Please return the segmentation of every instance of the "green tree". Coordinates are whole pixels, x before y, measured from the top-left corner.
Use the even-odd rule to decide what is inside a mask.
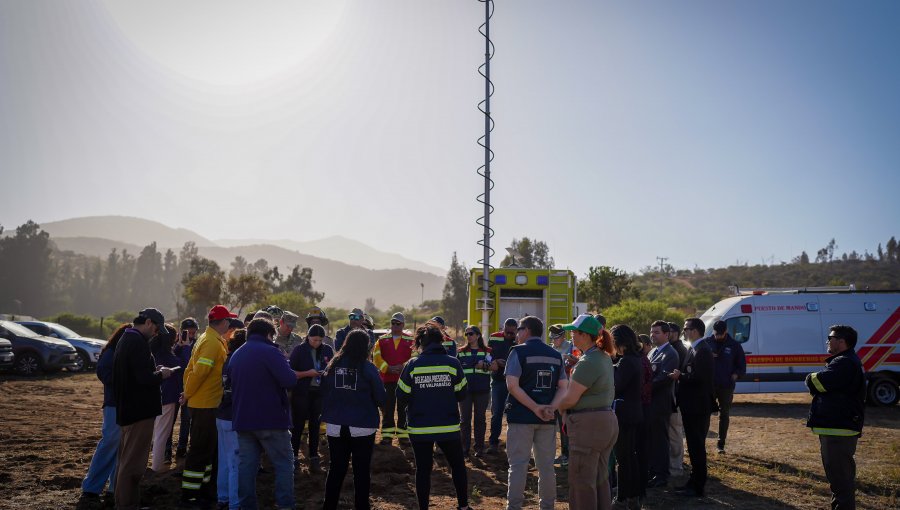
[[[205,316],[211,307],[222,302],[223,292],[225,285],[225,275],[216,262],[199,256],[191,260],[189,272],[182,279],[183,292],[182,296],[185,302],[183,315],[198,317]]]
[[[311,309],[313,305],[307,298],[298,292],[288,291],[273,294],[266,297],[264,301],[258,301],[250,310],[258,310],[270,305],[275,305],[283,310],[290,311],[302,317],[305,317],[305,311]],[[330,320],[332,316],[331,312],[326,312]],[[332,328],[336,327],[331,325]]]
[[[666,303],[659,301],[643,301],[635,299],[626,299],[620,303],[610,307],[603,311],[608,327],[618,324],[627,324],[638,333],[644,333],[649,332],[650,324],[656,320],[663,320],[680,324],[685,320],[685,314],[669,307]]]
[[[226,285],[226,300],[233,311],[241,316],[245,307],[251,304],[265,301],[269,291],[267,284],[260,276],[250,273],[245,273],[238,276],[229,276]]]
[[[585,277],[578,282],[578,296],[588,304],[590,310],[601,311],[627,298],[638,298],[638,292],[633,286],[633,279],[627,272],[608,266],[591,267]]]
[[[444,317],[448,324],[457,327],[462,326],[468,312],[468,300],[467,296],[468,284],[468,271],[465,266],[458,261],[456,251],[452,256],[450,267],[447,274],[442,294],[441,307],[445,315]]]
[[[51,307],[51,286],[54,282],[54,275],[52,275],[51,246],[49,234],[41,229],[37,223],[30,220],[17,228],[14,235],[0,238],[0,293],[0,309],[9,310],[15,313],[38,316],[47,313]]]
[[[527,236],[520,239],[513,239],[508,249],[516,253],[515,261],[509,253],[503,258],[500,264],[501,268],[510,266],[514,263],[519,266],[527,268],[536,268],[551,269],[554,265],[554,259],[550,255],[548,245],[543,241],[529,239]]]
[[[313,302],[320,302],[324,297],[324,293],[316,292],[313,288],[314,281],[312,277],[313,272],[312,268],[295,265],[292,269],[290,274],[284,277],[276,291],[281,292],[289,291],[292,292],[297,292],[303,295],[309,300]]]
[[[157,251],[157,242],[153,242],[143,248],[135,263],[135,271],[132,279],[130,308],[141,309],[147,307],[155,307],[166,311],[167,293],[164,287],[162,259],[162,255]]]

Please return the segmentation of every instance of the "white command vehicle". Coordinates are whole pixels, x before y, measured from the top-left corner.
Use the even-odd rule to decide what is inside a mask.
[[[881,405],[894,405],[900,397],[900,297],[900,292],[856,291],[850,288],[769,289],[742,290],[712,306],[701,318],[706,326],[707,334],[711,334],[713,323],[718,320],[726,321],[729,333],[744,349],[747,361],[747,375],[737,382],[736,393],[807,392],[804,381],[808,373],[821,370],[828,356],[825,348],[830,325],[841,324],[852,326],[858,333],[856,349],[867,376],[869,402]]]

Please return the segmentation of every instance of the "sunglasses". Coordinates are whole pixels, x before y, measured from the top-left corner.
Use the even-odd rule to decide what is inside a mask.
[[[348,316],[350,320],[362,320],[364,316],[352,314]]]
[[[829,340],[839,340],[842,338],[837,336],[831,335],[830,335],[826,338]]]
[[[404,323],[397,321],[391,321],[391,325],[401,325]]]
[[[476,333],[474,332],[467,332],[466,331],[465,336],[476,336]]]

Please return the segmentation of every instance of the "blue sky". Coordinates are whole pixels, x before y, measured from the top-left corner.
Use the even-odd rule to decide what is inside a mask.
[[[484,11],[476,0],[254,2],[95,2],[0,2],[0,177],[3,183],[0,223],[10,229],[30,218],[40,222],[101,213],[140,216],[216,238],[317,238],[338,234],[446,268],[453,250],[470,266],[479,258],[476,196],[483,187],[475,172],[483,157],[476,143],[484,122],[475,108],[484,91],[477,71],[484,43],[476,31]],[[558,264],[583,274],[591,264],[638,270],[664,255],[675,267],[718,267],[738,262],[785,261],[805,250],[812,254],[834,236],[839,252],[870,249],[898,232],[900,176],[900,2],[620,2],[499,2],[492,22],[494,98],[494,244],[501,253],[512,238],[525,235],[547,241]]]

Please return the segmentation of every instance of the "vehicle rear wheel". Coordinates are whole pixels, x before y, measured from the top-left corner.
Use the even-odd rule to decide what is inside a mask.
[[[882,376],[874,378],[869,382],[868,391],[868,399],[870,403],[880,406],[891,406],[897,403],[900,398],[900,389],[897,382],[889,377]]]
[[[25,352],[16,356],[15,361],[14,369],[18,374],[27,376],[36,375],[42,370],[40,357],[36,354],[31,352]]]

